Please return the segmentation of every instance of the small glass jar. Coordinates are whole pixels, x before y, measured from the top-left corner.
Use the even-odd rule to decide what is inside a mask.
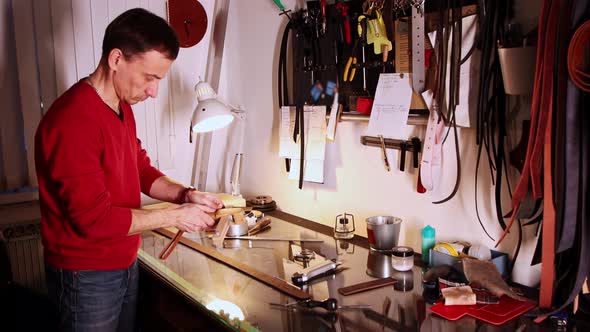
[[[394,269],[398,271],[407,271],[412,269],[414,265],[414,252],[412,248],[404,246],[397,246],[392,249],[392,264]]]

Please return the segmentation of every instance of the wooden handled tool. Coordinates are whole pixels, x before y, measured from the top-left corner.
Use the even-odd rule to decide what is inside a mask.
[[[250,236],[258,233],[268,226],[270,225],[271,221],[270,217],[264,217],[263,219],[257,222],[255,226],[251,228],[248,232],[249,237]]]

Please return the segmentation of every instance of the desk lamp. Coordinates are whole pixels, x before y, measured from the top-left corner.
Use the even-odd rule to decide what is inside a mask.
[[[214,131],[225,127],[231,123],[235,117],[241,120],[245,120],[245,114],[243,110],[232,106],[221,101],[211,86],[207,82],[200,80],[195,87],[198,103],[194,110],[191,122],[192,131],[196,133],[205,133]],[[240,196],[239,180],[241,171],[243,144],[243,128],[244,124],[240,122],[239,127],[240,132],[239,137],[240,139],[238,152],[236,154],[233,163],[230,183],[232,196]]]

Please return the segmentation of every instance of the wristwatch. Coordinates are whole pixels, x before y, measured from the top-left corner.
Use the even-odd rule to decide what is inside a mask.
[[[197,189],[196,188],[192,186],[189,186],[182,190],[182,191],[177,202],[179,204],[187,203],[187,196],[190,191],[197,191]]]

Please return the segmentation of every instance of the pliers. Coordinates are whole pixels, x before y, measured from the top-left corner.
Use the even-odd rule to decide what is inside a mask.
[[[358,16],[358,23],[357,27],[358,37],[355,42],[350,56],[347,61],[344,69],[343,78],[344,82],[352,82],[354,79],[358,60],[356,56],[356,53],[358,46],[360,40],[362,44],[366,39],[366,26],[365,28],[366,20],[365,22],[366,17],[363,15]]]

